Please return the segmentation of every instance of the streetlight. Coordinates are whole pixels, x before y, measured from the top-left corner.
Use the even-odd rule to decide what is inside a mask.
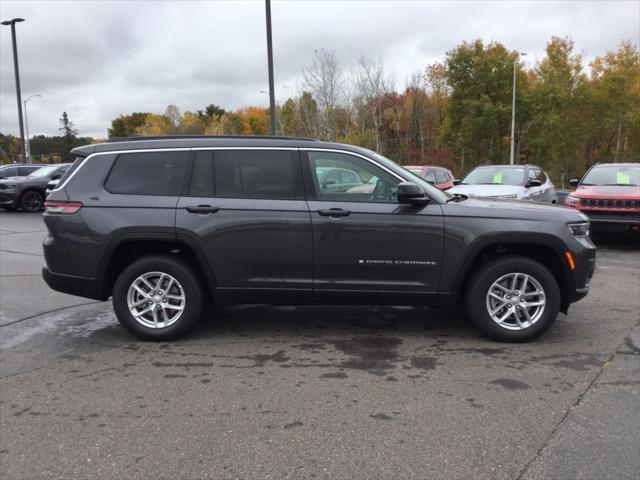
[[[24,101],[24,115],[26,135],[26,151],[27,163],[32,163],[31,158],[30,144],[29,135],[28,125],[27,106],[28,101],[35,97],[42,97],[42,94],[33,94]]]
[[[520,52],[516,57],[513,64],[513,77],[512,100],[512,121],[511,130],[510,153],[510,164],[513,165],[515,157],[515,120],[516,98],[516,69],[518,61],[520,56],[525,56],[528,54],[524,52]]]
[[[269,90],[270,102],[270,112],[271,134],[275,136],[277,134],[276,130],[275,103],[274,82],[273,63],[272,37],[271,24],[271,4],[270,0],[265,0],[266,18],[267,47],[268,61]]]
[[[19,71],[16,40],[15,24],[25,20],[22,18],[13,18],[12,20],[2,21],[1,25],[10,25],[11,27],[13,54],[14,67],[18,109],[19,125],[21,141],[22,159],[24,163],[25,160],[25,143],[24,130],[22,116],[22,109],[21,92],[19,75]]]

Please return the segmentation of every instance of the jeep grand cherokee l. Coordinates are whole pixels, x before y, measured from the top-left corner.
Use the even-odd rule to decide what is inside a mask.
[[[465,301],[470,317],[485,334],[502,341],[527,341],[540,335],[552,325],[559,311],[567,312],[569,305],[587,294],[595,263],[595,248],[589,239],[587,217],[570,208],[500,200],[482,200],[444,193],[384,157],[359,147],[294,138],[183,137],[131,140],[75,148],[76,161],[47,199],[44,220],[49,231],[44,243],[44,280],[55,290],[104,301],[110,297],[121,325],[140,338],[155,340],[172,339],[187,332],[200,317],[206,297],[216,303],[450,305]],[[376,178],[373,189],[322,189],[321,180],[329,168],[356,172],[363,182]]]
[[[618,163],[616,164],[598,164],[589,169],[581,180],[571,179],[569,184],[577,188],[565,198],[565,204],[585,213],[590,219],[592,229],[594,233],[640,233],[640,163]]]

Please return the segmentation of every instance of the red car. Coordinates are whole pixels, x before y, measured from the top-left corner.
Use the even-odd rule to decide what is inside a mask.
[[[404,166],[404,168],[419,176],[435,186],[439,189],[444,191],[454,186],[454,177],[451,171],[443,167],[419,165],[412,165],[408,166]]]
[[[565,198],[565,205],[570,206],[586,214],[590,218],[591,230],[595,233],[616,233],[631,232],[640,233],[640,163],[615,163],[611,164],[597,164],[590,168],[581,180],[573,179],[568,182],[577,189]]]

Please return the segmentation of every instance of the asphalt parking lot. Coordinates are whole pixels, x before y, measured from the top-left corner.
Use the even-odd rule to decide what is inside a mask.
[[[640,249],[633,244],[607,242],[599,249],[597,269],[589,296],[572,307],[543,338],[534,343],[518,345],[500,344],[484,338],[466,321],[463,310],[398,307],[211,307],[207,319],[187,338],[175,343],[143,343],[129,336],[117,324],[110,304],[50,292],[40,277],[45,229],[39,214],[0,213],[0,477],[10,479],[58,479],[341,478],[633,479],[640,475]]]

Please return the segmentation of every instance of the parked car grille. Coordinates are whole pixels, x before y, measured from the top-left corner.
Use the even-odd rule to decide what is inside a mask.
[[[585,207],[606,208],[637,208],[640,206],[640,202],[636,200],[627,200],[605,199],[589,199],[581,198],[580,201],[581,206]]]

